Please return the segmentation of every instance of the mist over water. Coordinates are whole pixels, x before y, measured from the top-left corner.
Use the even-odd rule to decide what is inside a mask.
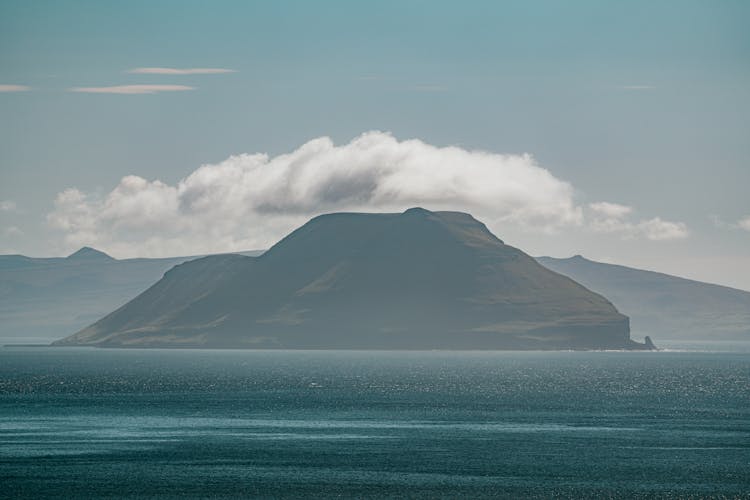
[[[244,494],[270,497],[401,496],[432,498],[441,496],[566,498],[595,497],[747,497],[750,485],[750,350],[737,343],[725,349],[719,345],[698,352],[685,345],[660,352],[463,352],[120,350],[73,348],[0,348],[0,481],[6,496],[31,498],[41,496],[233,498]]]

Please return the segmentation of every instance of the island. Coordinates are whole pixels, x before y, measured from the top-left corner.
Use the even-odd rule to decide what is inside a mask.
[[[179,264],[164,274],[163,278],[128,303],[75,334],[54,343],[59,346],[297,349],[426,349],[482,350],[503,349],[653,349],[652,342],[639,343],[630,339],[629,320],[606,299],[569,278],[543,267],[532,257],[494,236],[483,223],[466,213],[412,208],[402,213],[335,213],[315,217],[259,256],[227,255],[210,256]]]

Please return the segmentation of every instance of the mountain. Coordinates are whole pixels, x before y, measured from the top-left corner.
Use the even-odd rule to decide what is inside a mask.
[[[130,347],[312,348],[394,349],[530,349],[647,348],[629,339],[628,318],[618,312],[610,302],[566,277],[546,269],[529,256],[495,237],[484,225],[466,213],[432,212],[416,207],[400,214],[331,214],[314,218],[258,257],[235,255],[210,256],[181,264],[168,271],[160,281],[121,308],[55,345],[84,345]]]
[[[552,270],[570,277],[590,289],[607,297],[623,313],[630,317],[632,330],[639,335],[652,335],[662,339],[725,340],[750,340],[750,292],[691,280],[660,273],[592,261],[579,256],[563,259],[541,257],[536,260]]]
[[[0,337],[18,339],[33,342],[35,338],[59,338],[84,327],[132,298],[159,280],[166,271],[175,265],[196,257],[179,257],[160,259],[136,259],[118,260],[96,249],[85,247],[65,258],[33,258],[20,255],[0,255]]]
[[[67,257],[67,261],[75,261],[88,262],[99,261],[103,262],[108,261],[114,261],[115,259],[105,253],[90,247],[83,247]]]

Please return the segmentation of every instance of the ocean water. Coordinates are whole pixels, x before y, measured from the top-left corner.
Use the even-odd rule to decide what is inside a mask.
[[[704,348],[660,352],[396,352],[142,350],[0,347],[0,498],[350,498],[390,497],[432,498],[750,498],[750,349],[708,350]]]

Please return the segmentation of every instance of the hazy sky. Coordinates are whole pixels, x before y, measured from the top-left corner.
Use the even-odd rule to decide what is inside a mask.
[[[410,1],[188,2],[2,1],[0,13],[0,253],[61,256],[87,243],[119,257],[172,255],[265,248],[296,225],[317,213],[341,210],[397,211],[412,205],[471,211],[507,242],[535,255],[584,256],[750,289],[750,1],[570,1],[466,2]]]

